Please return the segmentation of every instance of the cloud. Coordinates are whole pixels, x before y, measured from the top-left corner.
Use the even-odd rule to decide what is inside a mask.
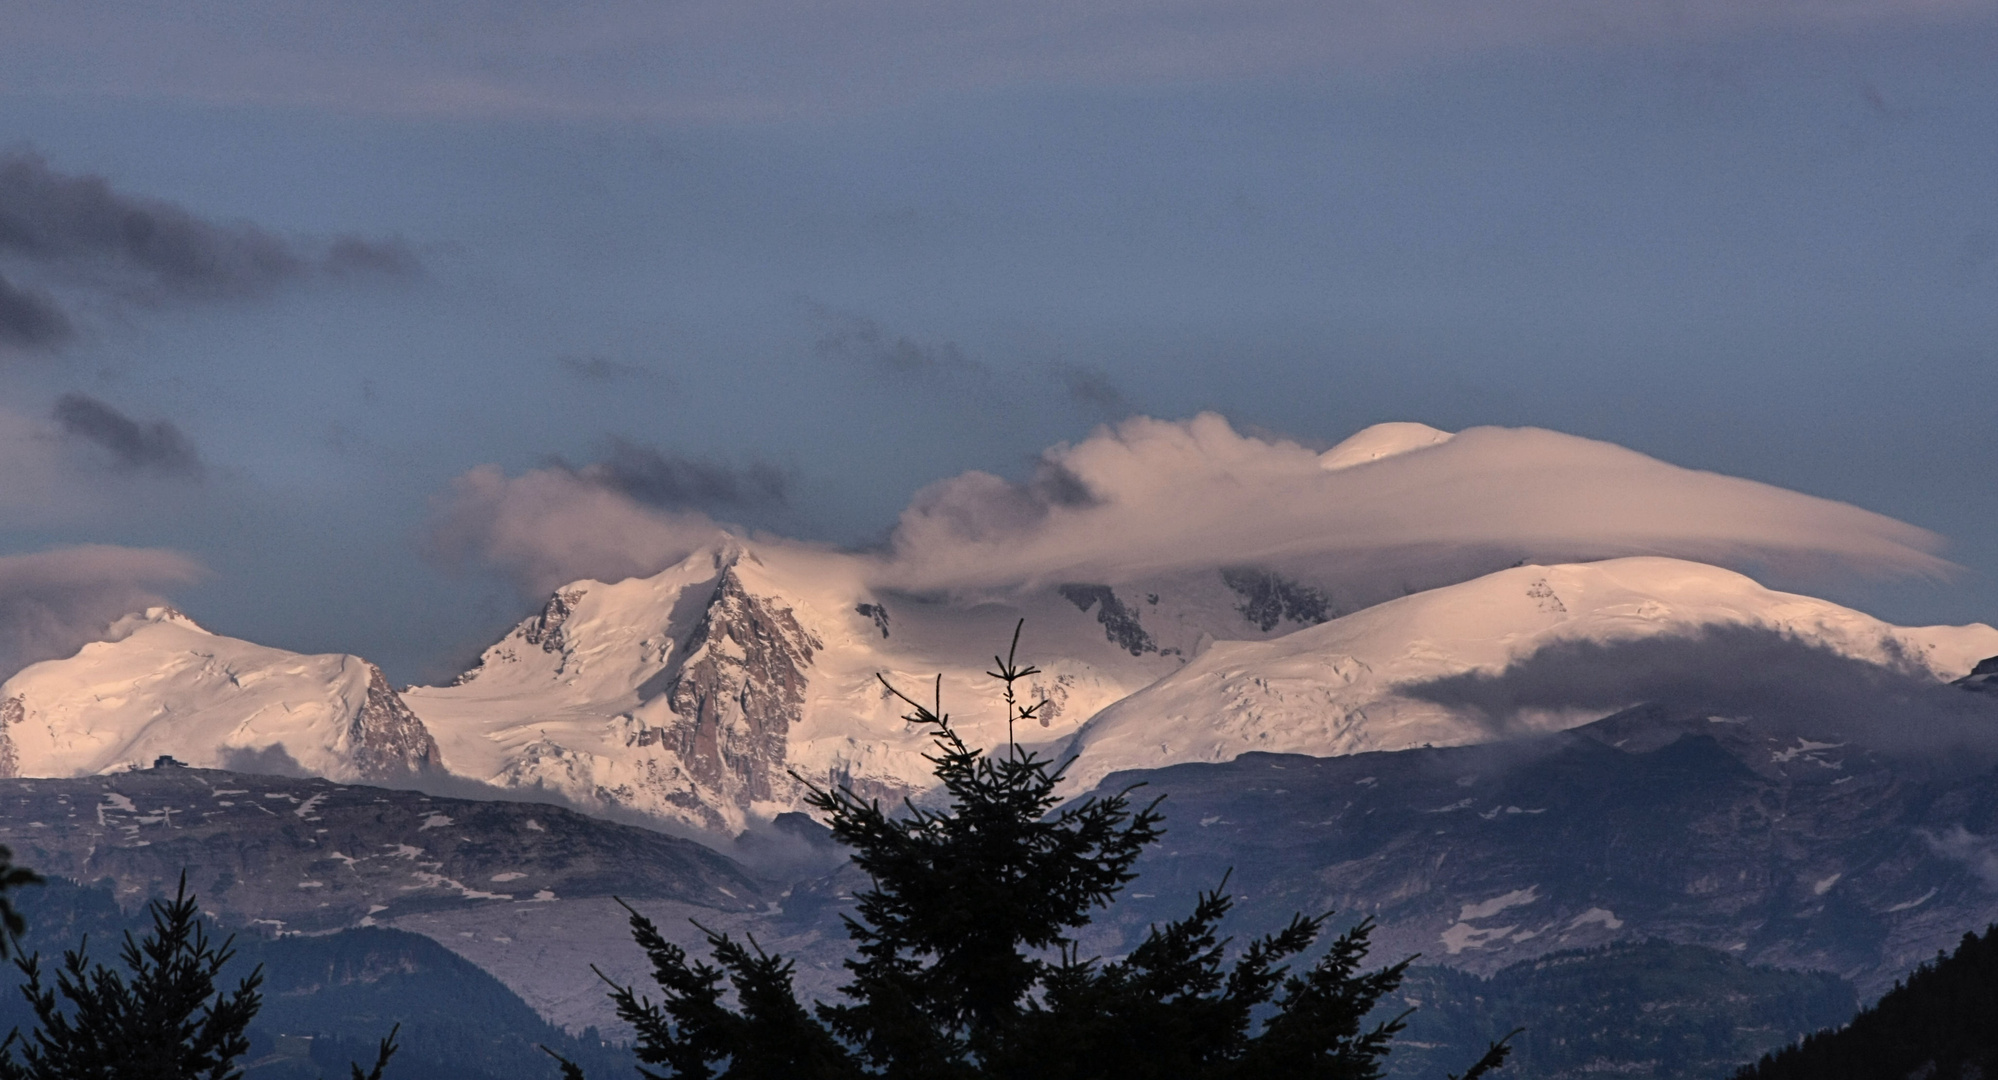
[[[1452,436],[1418,424],[1376,426],[1321,454],[1289,441],[1241,435],[1215,414],[1180,421],[1137,418],[1044,453],[1025,481],[971,471],[917,492],[884,549],[853,555],[854,571],[879,587],[978,594],[1083,583],[1115,585],[1229,568],[1273,572],[1310,587],[1333,614],[1528,561],[1562,562],[1648,554],[1807,574],[1948,575],[1955,568],[1934,554],[1941,541],[1924,530],[1855,507],[1737,478],[1680,468],[1614,445],[1538,429],[1475,428]],[[431,547],[447,563],[493,565],[536,593],[581,576],[610,580],[659,570],[729,533],[695,505],[732,509],[757,496],[755,472],[668,457],[627,443],[606,462],[580,468],[560,464],[509,479],[494,465],[467,472],[438,503]]]
[[[1938,833],[1923,831],[1918,832],[1934,853],[1963,864],[1980,878],[1987,889],[1998,891],[1998,837],[1982,836],[1972,833],[1961,824],[1953,824],[1948,829]]]
[[[57,400],[52,415],[66,436],[94,445],[108,453],[114,468],[198,479],[205,470],[191,441],[173,424],[163,420],[144,425],[103,402],[80,393],[68,393]]]
[[[72,324],[47,291],[14,286],[4,274],[0,274],[0,347],[13,347],[23,349],[44,349],[66,340],[74,334]]]
[[[187,556],[168,550],[89,545],[29,554],[0,556],[0,679],[36,661],[70,655],[83,644],[98,637],[111,622],[124,614],[166,602],[155,590],[194,583],[206,574],[201,566]]]
[[[1537,713],[1582,712],[1603,714],[1646,703],[1676,715],[1716,715],[1751,719],[1762,731],[1850,741],[1880,750],[1928,754],[1973,752],[1987,758],[1998,751],[1998,696],[1968,692],[1937,680],[1934,673],[1911,657],[1901,662],[1871,663],[1767,627],[1711,626],[1694,633],[1618,641],[1567,640],[1551,643],[1496,672],[1474,671],[1396,688],[1400,694],[1480,715],[1501,735],[1526,731],[1515,722]]]
[[[454,479],[449,493],[436,499],[426,545],[432,558],[449,567],[486,566],[506,574],[527,595],[543,595],[561,584],[582,578],[610,581],[655,573],[682,560],[703,545],[724,539],[728,534],[714,521],[699,513],[669,513],[643,506],[628,496],[559,466],[508,478],[497,466],[480,466]]]
[[[257,298],[310,275],[410,275],[420,268],[416,256],[400,240],[374,241],[352,236],[339,236],[319,250],[252,224],[214,222],[169,202],[119,192],[103,177],[61,173],[32,151],[14,150],[0,153],[0,256],[45,278],[48,283],[145,303]],[[0,341],[11,337],[16,345],[45,348],[67,337],[71,323],[48,290],[26,290],[0,279]]]
[[[853,313],[839,311],[814,303],[807,308],[821,330],[814,347],[822,357],[853,363],[876,374],[899,377],[935,378],[989,375],[986,366],[970,358],[952,341],[928,342],[890,332],[873,319]]]
[[[422,272],[421,261],[409,244],[400,238],[384,240],[370,240],[355,236],[348,235],[334,238],[320,263],[325,272],[338,276],[410,277]]]
[[[654,447],[614,437],[609,455],[602,461],[570,470],[578,479],[625,494],[640,503],[668,510],[740,508],[782,506],[787,502],[788,478],[780,468],[761,460],[739,467],[706,459],[666,455]]]
[[[697,0],[672,4],[616,0],[569,6],[486,0],[468,7],[434,0],[366,0],[335,6],[271,0],[257,21],[230,17],[227,6],[168,10],[136,0],[108,0],[90,5],[35,4],[10,13],[9,32],[0,42],[0,86],[17,92],[87,94],[441,115],[640,115],[712,119],[864,108],[957,91],[1047,85],[1138,85],[1404,67],[1512,48],[1674,43],[1790,31],[1878,32],[1898,27],[1990,21],[1990,4],[1977,0],[1706,0],[1606,4],[1589,0],[1406,0],[1393,4],[1332,4],[1302,0],[1188,0],[1168,5],[1120,0],[1004,0],[972,6],[905,1]]]
[[[87,520],[97,516],[108,506],[103,493],[76,469],[78,465],[56,425],[44,415],[31,415],[0,405],[0,514],[14,528],[30,528]]]
[[[1060,364],[1055,368],[1055,376],[1062,384],[1073,401],[1107,419],[1112,420],[1130,416],[1134,411],[1125,395],[1105,373],[1082,365]]]
[[[901,516],[879,571],[885,582],[913,589],[996,589],[1074,581],[1116,583],[1228,565],[1262,566],[1325,588],[1343,610],[1497,569],[1521,561],[1580,561],[1628,555],[1663,555],[1798,575],[1828,572],[1946,576],[1955,568],[1935,555],[1941,540],[1927,531],[1852,506],[1755,482],[1673,466],[1619,446],[1539,429],[1474,428],[1450,437],[1415,424],[1362,432],[1365,455],[1337,447],[1321,455],[1290,441],[1242,436],[1218,415],[1202,414],[1184,422],[1136,418],[1044,453],[1035,477],[1020,483],[974,471],[926,488]],[[1381,454],[1381,430],[1408,444],[1405,452]]]
[[[650,376],[654,374],[650,368],[618,361],[602,356],[566,356],[557,357],[557,364],[568,374],[581,381],[602,383],[620,381]]]
[[[41,156],[21,150],[0,155],[0,251],[38,263],[113,268],[141,278],[162,293],[211,297],[255,295],[303,273],[307,264],[283,238],[250,224],[224,225],[209,222],[171,203],[119,194],[102,177],[66,175],[52,170]]]

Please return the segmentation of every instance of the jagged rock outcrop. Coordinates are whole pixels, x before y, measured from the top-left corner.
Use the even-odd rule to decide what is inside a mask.
[[[575,606],[585,594],[579,589],[567,589],[555,593],[546,604],[541,613],[523,625],[522,635],[526,643],[540,645],[543,650],[550,653],[562,653],[565,644],[563,626],[574,612]]]
[[[783,777],[790,728],[801,719],[812,659],[823,643],[801,625],[789,608],[747,592],[733,566],[720,574],[707,608],[689,640],[684,662],[665,690],[669,706],[678,719],[666,736],[694,782],[739,804],[771,799]]]
[[[355,714],[348,729],[349,755],[362,778],[369,780],[391,780],[442,772],[437,744],[425,725],[403,702],[378,666],[367,662],[368,682],[365,701]]]
[[[1954,685],[1973,691],[1989,693],[1998,693],[1998,655],[1979,661],[1968,675],[1955,681]]]
[[[1058,586],[1058,592],[1086,614],[1095,605],[1099,623],[1103,626],[1107,640],[1126,650],[1133,656],[1161,652],[1159,646],[1141,624],[1138,611],[1122,602],[1110,586],[1071,583]]]
[[[1223,583],[1242,598],[1237,609],[1249,623],[1266,633],[1287,619],[1303,627],[1326,622],[1331,616],[1327,599],[1320,591],[1268,570],[1244,568],[1223,568],[1220,573]]]
[[[568,642],[563,629],[575,612],[576,606],[587,593],[583,588],[572,587],[555,592],[539,613],[523,621],[501,642],[495,646],[476,664],[458,675],[450,685],[463,686],[476,680],[490,661],[517,662],[520,656],[512,643],[515,638],[529,646],[538,646],[543,652],[560,657],[565,655]]]
[[[15,695],[0,703],[0,778],[19,776],[19,763],[12,732],[24,719],[24,704],[21,696]]]

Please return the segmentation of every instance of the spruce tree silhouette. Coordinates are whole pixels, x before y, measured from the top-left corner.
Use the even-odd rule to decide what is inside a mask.
[[[26,885],[42,883],[42,878],[31,869],[13,864],[11,850],[0,844],[0,959],[4,959],[14,947],[25,928],[25,923],[8,893]]]
[[[37,1017],[37,1029],[24,1040],[17,1028],[0,1041],[0,1080],[235,1080],[243,1075],[234,1062],[250,1049],[246,1029],[260,1007],[261,965],[240,981],[233,992],[218,992],[215,981],[234,954],[232,937],[213,943],[183,873],[173,901],[155,900],[150,906],[152,927],[142,940],[127,932],[120,956],[126,974],[89,961],[87,937],[76,949],[65,951],[53,985],[44,984],[39,955],[19,959],[16,963],[28,980],[21,988]],[[354,1064],[352,1080],[379,1080],[396,1049],[394,1028],[382,1041],[373,1070],[365,1074]]]
[[[808,801],[873,881],[844,921],[855,948],[843,1001],[807,1007],[796,998],[791,961],[703,927],[713,962],[694,960],[627,904],[634,937],[651,962],[661,1001],[606,979],[619,1015],[634,1027],[640,1075],[657,1080],[837,1080],[875,1076],[901,1080],[1248,1080],[1267,1077],[1368,1080],[1379,1077],[1401,1018],[1367,1025],[1365,1018],[1399,983],[1407,962],[1364,972],[1370,919],[1340,934],[1320,960],[1295,973],[1290,965],[1314,946],[1329,915],[1297,916],[1280,931],[1252,940],[1233,957],[1218,929],[1231,907],[1223,882],[1180,921],[1155,927],[1128,956],[1111,962],[1079,956],[1076,934],[1130,882],[1139,853],[1162,836],[1161,798],[1137,806],[1131,789],[1060,805],[1061,766],[1017,747],[1013,725],[1035,718],[1046,702],[1022,703],[1017,691],[1038,669],[1017,664],[1018,625],[1008,654],[988,673],[1001,683],[1010,736],[1003,754],[970,748],[942,710],[940,676],[929,705],[910,698],[882,678],[883,688],[911,708],[905,719],[930,730],[942,800],[885,811],[878,801],[810,785]],[[1473,1080],[1505,1061],[1507,1036],[1453,1080]],[[565,1078],[583,1080],[582,1070],[557,1056]]]

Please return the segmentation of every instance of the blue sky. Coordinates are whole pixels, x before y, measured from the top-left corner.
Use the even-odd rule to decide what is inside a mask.
[[[63,318],[67,332],[0,346],[0,461],[0,555],[94,543],[174,550],[205,569],[147,578],[211,628],[295,649],[363,652],[403,679],[436,678],[518,614],[525,600],[501,578],[425,555],[428,524],[466,470],[623,463],[650,476],[659,499],[781,534],[848,544],[879,541],[918,488],[972,468],[1024,477],[1038,452],[1126,416],[1221,412],[1238,428],[1327,445],[1374,421],[1546,427],[1864,507],[1943,534],[1964,573],[1951,583],[1824,580],[1814,590],[1904,623],[1998,619],[1998,393],[1998,4],[1411,4],[1387,14],[1346,4],[992,4],[970,17],[935,4],[770,4],[186,5],[171,20],[140,4],[1,2],[0,146],[64,183],[100,177],[117,200],[176,207],[232,252],[265,237],[292,262],[198,289],[160,271],[0,245],[0,278]]]

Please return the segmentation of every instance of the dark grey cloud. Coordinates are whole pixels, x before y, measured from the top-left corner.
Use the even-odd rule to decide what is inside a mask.
[[[350,235],[335,238],[328,247],[321,263],[324,270],[334,275],[404,277],[418,275],[422,269],[421,260],[407,242],[400,238],[372,240]]]
[[[581,381],[599,383],[617,382],[653,376],[654,372],[648,367],[618,361],[601,355],[565,355],[557,358],[557,363],[565,373]]]
[[[305,272],[309,264],[284,238],[250,224],[223,225],[205,220],[171,203],[119,193],[102,177],[64,174],[51,169],[42,157],[23,150],[0,155],[0,251],[35,263],[112,268],[134,275],[164,293],[203,296],[252,296]]]
[[[1514,732],[1523,713],[1568,710],[1609,712],[1645,703],[1675,714],[1706,714],[1748,720],[1778,732],[1846,741],[1884,751],[1928,754],[1969,753],[1984,761],[1998,754],[1998,695],[1977,694],[1938,681],[1914,660],[1873,664],[1768,628],[1715,625],[1695,634],[1615,642],[1567,641],[1546,646],[1496,673],[1476,671],[1398,688],[1403,695],[1481,714],[1500,734]]]
[[[1083,479],[1052,455],[1037,459],[1032,475],[1023,483],[983,472],[971,472],[927,487],[916,494],[906,515],[917,515],[940,532],[959,539],[1000,539],[1024,536],[1034,531],[1058,509],[1078,509],[1098,505],[1100,498]]]
[[[640,503],[667,510],[731,510],[781,507],[788,502],[789,475],[769,462],[755,461],[741,467],[708,459],[666,454],[655,447],[614,437],[609,454],[602,460],[570,471],[580,479],[620,493]]]
[[[163,420],[146,423],[135,420],[102,401],[80,393],[63,394],[54,407],[53,416],[66,436],[95,446],[108,454],[114,467],[124,471],[141,471],[188,478],[199,478],[205,470],[193,444],[174,424]]]
[[[55,171],[40,155],[24,150],[0,152],[0,258],[61,285],[147,303],[256,298],[316,273],[337,276],[409,276],[420,270],[420,261],[406,243],[340,235],[322,247],[299,242],[247,222],[214,222],[167,201],[119,192],[103,177]],[[72,324],[50,293],[0,282],[0,341],[44,349],[68,336]]]
[[[1065,363],[1056,366],[1055,375],[1074,402],[1094,412],[1106,420],[1117,420],[1133,414],[1134,410],[1128,398],[1105,372],[1082,365]]]
[[[185,556],[172,551],[93,545],[28,554],[0,556],[0,678],[5,678],[29,663],[70,655],[82,644],[99,636],[112,621],[125,614],[165,601],[155,589],[193,583],[205,574],[201,566]]]
[[[807,308],[820,333],[814,345],[820,356],[851,363],[878,374],[907,378],[983,377],[990,373],[985,365],[967,356],[962,348],[953,341],[926,341],[890,331],[872,318],[808,302]]]
[[[28,349],[41,349],[60,343],[73,335],[73,328],[68,318],[46,291],[16,286],[0,273],[0,346]]]

